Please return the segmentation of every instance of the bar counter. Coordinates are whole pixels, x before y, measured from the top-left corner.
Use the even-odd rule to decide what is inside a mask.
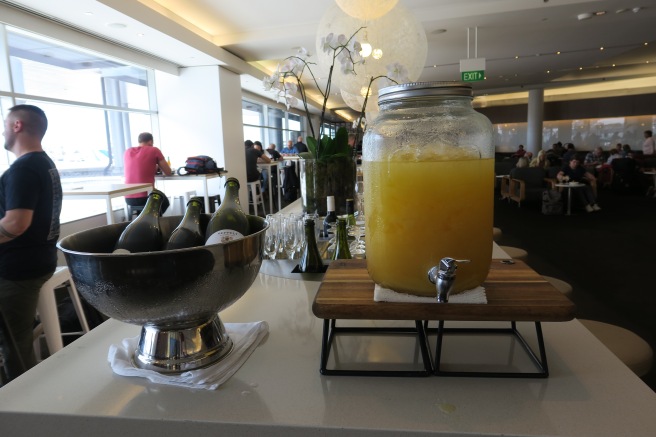
[[[284,262],[266,261],[250,290],[235,304],[220,314],[224,323],[267,321],[271,329],[268,336],[230,380],[215,391],[195,390],[153,384],[144,379],[115,376],[106,360],[109,345],[139,334],[140,327],[109,320],[0,389],[0,430],[3,436],[90,435],[101,437],[205,435],[247,436],[319,436],[424,435],[428,433],[447,436],[472,435],[573,436],[656,436],[656,394],[626,367],[577,321],[542,323],[551,376],[546,379],[518,378],[463,378],[430,376],[422,378],[325,376],[319,374],[322,328],[322,321],[313,315],[311,307],[320,283],[312,278],[286,274],[290,266]],[[339,360],[364,359],[376,363],[409,361],[409,365],[417,364],[417,346],[413,339],[369,338],[344,339],[337,355]],[[448,340],[456,359],[481,359],[513,364],[513,345],[484,337]]]

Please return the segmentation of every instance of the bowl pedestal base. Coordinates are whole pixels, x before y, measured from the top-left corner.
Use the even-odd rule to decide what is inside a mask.
[[[227,334],[225,328],[217,314],[209,320],[199,325],[180,327],[172,325],[158,326],[147,324],[142,326],[138,347],[134,354],[133,362],[138,368],[156,371],[160,373],[180,373],[208,366],[214,364],[229,354],[233,347],[233,343]]]

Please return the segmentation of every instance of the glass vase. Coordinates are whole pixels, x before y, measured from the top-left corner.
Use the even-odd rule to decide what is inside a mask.
[[[334,157],[323,160],[300,159],[300,178],[301,194],[304,213],[316,213],[320,216],[325,216],[327,212],[326,198],[331,195],[335,197],[336,215],[346,214],[346,199],[354,199],[356,176],[356,163],[352,157]]]

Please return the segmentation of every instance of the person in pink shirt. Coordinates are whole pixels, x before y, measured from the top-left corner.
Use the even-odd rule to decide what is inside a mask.
[[[172,174],[171,169],[161,151],[153,145],[153,137],[151,133],[145,132],[139,135],[138,139],[139,145],[126,150],[124,156],[124,174],[126,183],[149,183],[154,184],[155,176],[158,167],[167,177]],[[126,204],[132,206],[144,206],[147,200],[148,192],[145,191],[140,193],[125,196]]]

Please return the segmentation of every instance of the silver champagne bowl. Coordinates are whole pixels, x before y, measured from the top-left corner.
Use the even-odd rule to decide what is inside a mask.
[[[221,244],[182,249],[130,254],[112,254],[115,244],[128,222],[103,226],[73,234],[60,240],[58,247],[64,254],[77,290],[88,303],[105,315],[123,322],[142,326],[139,344],[133,359],[138,367],[166,373],[176,373],[207,366],[226,356],[232,348],[232,342],[217,314],[238,300],[251,286],[259,271],[262,261],[264,238],[267,226],[263,218],[248,215],[251,233],[243,239]],[[160,224],[165,242],[181,220],[181,215],[160,218]],[[210,219],[206,213],[200,222],[204,227]]]

